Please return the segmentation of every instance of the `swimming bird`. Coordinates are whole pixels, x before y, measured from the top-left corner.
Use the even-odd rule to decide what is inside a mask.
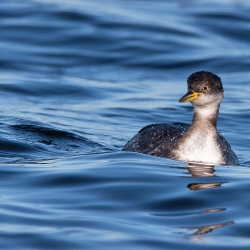
[[[220,104],[224,96],[224,92],[222,83],[220,77],[210,72],[204,71],[199,71],[190,75],[187,80],[188,92],[178,101],[181,103],[190,101],[194,108],[193,120],[191,126],[183,123],[161,124],[152,124],[144,127],[131,139],[126,143],[122,150],[141,153],[155,156],[168,158],[192,163],[192,162],[211,165],[238,165],[238,158],[225,138],[218,132],[216,127]]]

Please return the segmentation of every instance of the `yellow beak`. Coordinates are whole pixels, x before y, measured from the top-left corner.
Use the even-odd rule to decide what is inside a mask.
[[[179,101],[181,103],[186,102],[193,101],[197,99],[198,99],[198,97],[203,93],[201,92],[194,92],[190,91],[182,97]]]

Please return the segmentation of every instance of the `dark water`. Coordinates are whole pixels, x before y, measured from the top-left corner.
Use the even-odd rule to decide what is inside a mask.
[[[0,126],[1,131],[0,142],[0,243],[1,249],[208,249],[250,249],[250,156],[249,152],[250,138],[249,120],[250,116],[250,49],[250,4],[245,1],[125,1],[90,1],[86,0],[64,1],[51,0],[17,1],[2,0],[0,11],[0,100],[1,115]],[[161,122],[191,122],[192,109],[190,104],[178,104],[177,100],[186,92],[186,77],[197,70],[211,71],[221,76],[225,90],[225,97],[221,107],[218,128],[229,141],[239,158],[241,166],[188,167],[186,163],[137,154],[121,152],[122,146],[144,125]]]

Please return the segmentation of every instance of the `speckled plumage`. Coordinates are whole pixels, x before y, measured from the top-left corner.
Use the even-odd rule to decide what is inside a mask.
[[[162,157],[171,158],[175,158],[171,154],[174,148],[176,148],[178,142],[190,126],[188,124],[180,123],[173,123],[171,124],[154,124],[148,125],[144,127],[130,140],[126,144],[123,148],[123,151],[129,151],[152,155]]]
[[[188,84],[188,93],[179,100],[182,101],[187,101],[191,97],[191,102],[194,107],[193,123],[190,125],[183,123],[161,124],[155,124],[149,125],[143,128],[131,139],[124,146],[123,151],[128,151],[135,152],[190,162],[196,162],[208,164],[226,165],[238,165],[238,160],[230,145],[227,141],[216,129],[216,125],[220,104],[223,98],[223,87],[220,78],[212,73],[204,71],[202,71],[191,74],[187,80]]]

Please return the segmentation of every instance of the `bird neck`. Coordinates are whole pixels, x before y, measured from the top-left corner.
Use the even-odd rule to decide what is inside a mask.
[[[211,129],[216,131],[216,128],[219,110],[219,105],[213,105],[215,106],[208,105],[210,106],[199,106],[194,108],[194,112],[192,124],[191,126],[199,127],[199,128],[204,130],[209,127],[210,131]]]

